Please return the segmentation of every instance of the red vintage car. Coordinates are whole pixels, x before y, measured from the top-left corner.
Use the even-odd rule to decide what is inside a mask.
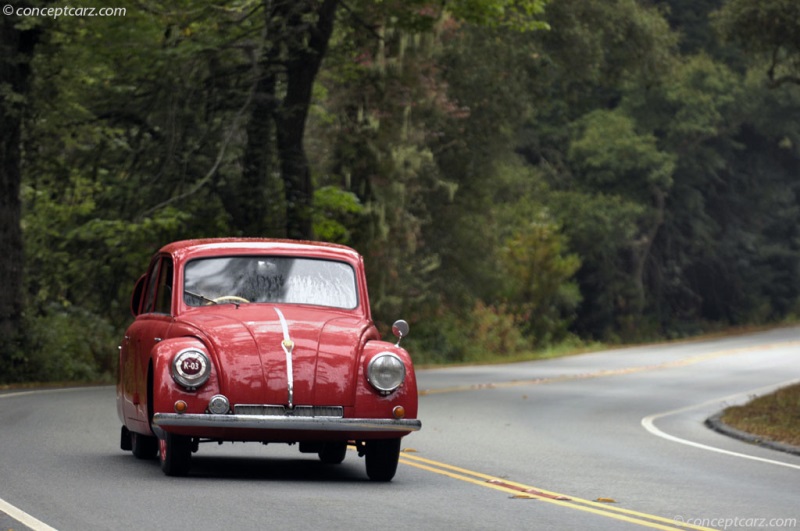
[[[324,463],[341,464],[350,444],[365,458],[367,476],[374,481],[390,481],[396,473],[402,437],[421,428],[415,375],[410,355],[397,344],[382,341],[371,315],[362,257],[350,248],[330,244],[260,239],[206,239],[175,242],[162,248],[154,257],[147,272],[135,284],[130,307],[135,318],[120,344],[116,410],[122,423],[120,447],[143,459],[159,458],[163,472],[174,477],[188,474],[192,456],[201,442],[244,441],[298,444],[300,452],[316,453]],[[400,339],[408,333],[408,324],[398,320],[392,330]]]

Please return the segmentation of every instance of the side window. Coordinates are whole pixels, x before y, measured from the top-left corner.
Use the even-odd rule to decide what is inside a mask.
[[[173,281],[173,265],[171,259],[165,257],[161,262],[157,292],[156,297],[156,302],[154,310],[156,313],[171,314],[172,289]]]
[[[141,313],[150,313],[154,311],[153,307],[154,305],[157,283],[159,275],[161,259],[156,259],[151,266],[148,277],[145,302]]]

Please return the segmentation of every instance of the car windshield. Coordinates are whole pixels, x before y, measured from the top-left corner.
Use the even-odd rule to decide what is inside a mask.
[[[184,302],[191,306],[231,303],[283,303],[306,304],[348,309],[354,309],[359,304],[354,269],[346,263],[328,260],[291,257],[242,256],[196,259],[186,264],[184,272]]]

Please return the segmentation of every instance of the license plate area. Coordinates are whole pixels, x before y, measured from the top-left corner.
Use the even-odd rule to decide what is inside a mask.
[[[278,416],[309,417],[343,418],[343,406],[320,406],[298,405],[291,408],[281,405],[240,404],[234,405],[234,414],[239,415]]]

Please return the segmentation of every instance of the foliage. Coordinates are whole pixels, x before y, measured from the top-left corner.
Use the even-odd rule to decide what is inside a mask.
[[[776,87],[786,83],[800,85],[800,5],[792,0],[762,0],[758,2],[752,2],[745,0],[729,0],[712,16],[717,30],[723,37],[758,55],[767,76],[772,86]]]
[[[581,337],[610,338],[617,339],[622,331],[622,319],[630,314],[629,306],[636,294],[630,275],[629,252],[638,232],[638,221],[645,216],[646,207],[618,196],[599,193],[590,195],[584,192],[564,191],[553,194],[551,201],[553,212],[557,213],[572,250],[577,253],[582,262],[576,276],[582,300],[577,308],[573,328]]]
[[[365,212],[356,195],[333,186],[324,186],[316,190],[314,202],[315,207],[314,222],[314,233],[323,241],[348,245],[351,239],[351,232],[349,228],[354,225],[357,218]]]
[[[115,374],[116,349],[110,349],[109,345],[119,340],[116,328],[103,315],[93,314],[81,308],[72,306],[62,306],[55,303],[47,306],[40,315],[33,319],[28,330],[28,343],[29,353],[24,360],[22,373],[27,381],[44,382],[76,382],[80,381],[101,382],[112,382]]]
[[[25,91],[2,89],[4,109],[21,109],[16,140],[13,119],[3,131],[20,156],[2,159],[4,175],[21,201],[25,279],[13,315],[28,326],[0,355],[1,379],[106,378],[120,329],[129,321],[128,292],[153,252],[166,241],[205,235],[308,236],[352,245],[366,257],[373,312],[381,328],[400,316],[413,324],[408,346],[421,361],[480,361],[486,351],[507,353],[509,359],[565,341],[636,340],[678,336],[711,327],[782,320],[800,309],[800,217],[797,174],[800,169],[800,94],[797,90],[797,2],[582,0],[454,0],[442,3],[425,0],[247,0],[216,3],[182,0],[169,5],[145,0],[127,6],[126,17],[64,17],[23,30],[36,33],[36,45],[7,64],[31,66]],[[80,329],[97,330],[90,343],[79,342]]]
[[[520,355],[529,354],[534,350],[531,341],[527,339],[518,325],[516,316],[504,305],[489,306],[479,300],[464,315],[453,312],[441,312],[435,320],[422,322],[415,326],[413,333],[404,343],[405,347],[414,352],[417,363],[431,363],[435,364],[481,362],[487,360],[497,361],[518,359]]]
[[[491,27],[501,26],[519,30],[525,30],[544,29],[548,27],[546,23],[536,17],[543,15],[546,3],[542,0],[455,0],[448,3],[447,8],[457,19],[474,24],[481,24]]]
[[[500,250],[500,265],[507,283],[506,296],[517,323],[531,341],[540,345],[548,345],[563,339],[574,316],[574,311],[581,299],[577,284],[571,280],[580,266],[580,258],[574,254],[565,254],[566,239],[557,224],[548,219],[544,214],[537,219],[520,225]]]
[[[672,175],[675,164],[674,157],[659,151],[656,138],[652,133],[642,134],[636,131],[636,123],[621,110],[595,110],[578,120],[578,130],[568,152],[577,179],[585,189],[603,191],[636,199],[643,202],[649,198],[653,189],[668,190],[672,184]]]

